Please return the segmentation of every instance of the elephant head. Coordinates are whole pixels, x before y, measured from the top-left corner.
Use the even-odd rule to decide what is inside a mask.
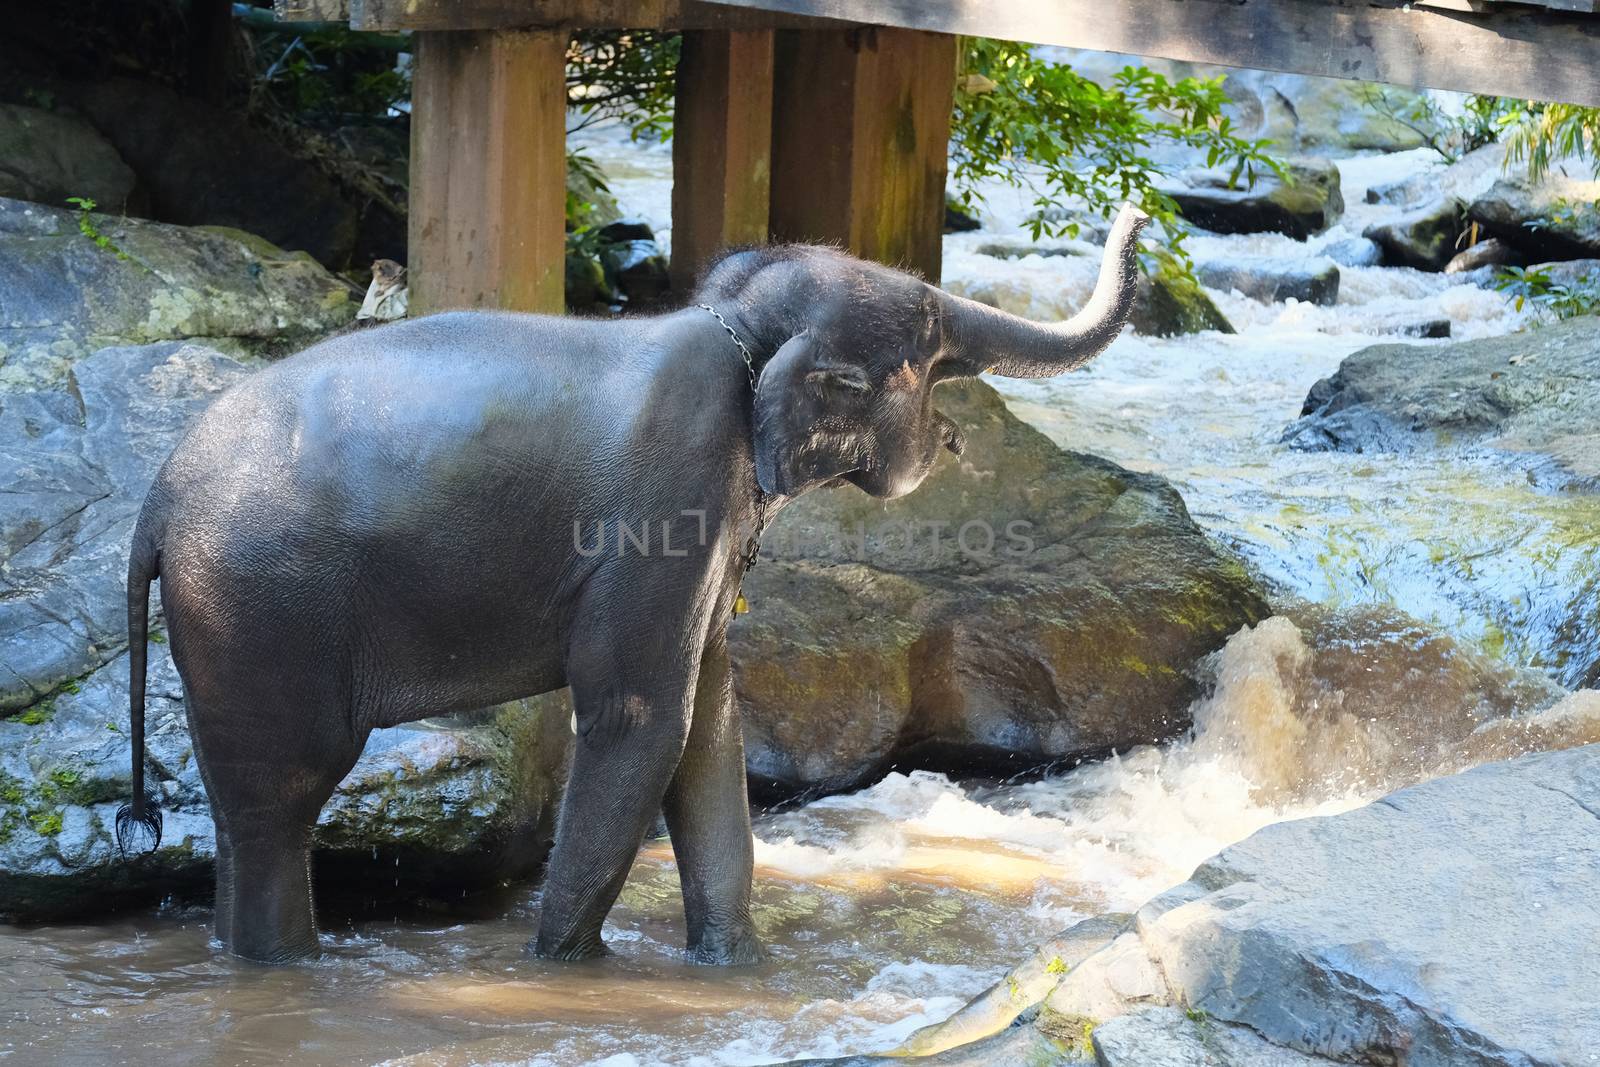
[[[829,248],[801,245],[758,248],[733,253],[712,264],[694,298],[732,315],[762,362],[754,406],[754,450],[758,482],[768,494],[791,496],[820,485],[848,482],[875,496],[891,498],[910,492],[927,476],[941,446],[960,454],[963,442],[957,426],[933,408],[932,389],[939,381],[991,372],[1012,377],[1047,378],[1085,365],[1114,341],[1133,310],[1137,278],[1137,239],[1149,216],[1125,204],[1110,234],[1095,291],[1087,305],[1066,323],[1042,325],[943,291],[903,272],[861,261]]]

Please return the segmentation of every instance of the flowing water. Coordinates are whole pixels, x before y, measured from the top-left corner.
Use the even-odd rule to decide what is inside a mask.
[[[1563,641],[1596,584],[1600,502],[1540,489],[1509,459],[1489,453],[1406,458],[1293,453],[1277,442],[1311,384],[1352,351],[1415,322],[1448,317],[1458,338],[1504,334],[1527,324],[1500,295],[1443,276],[1371,267],[1345,270],[1338,306],[1268,305],[1221,293],[1216,296],[1241,333],[1157,340],[1128,337],[1087,372],[1044,383],[996,381],[1016,411],[1065,445],[1172,478],[1200,523],[1243,555],[1271,586],[1281,614],[1234,637],[1209,665],[1212,692],[1196,704],[1193,736],[1029,783],[957,782],[929,773],[895,774],[864,791],[757,818],[757,921],[773,959],[759,968],[719,972],[682,963],[683,924],[670,846],[656,840],[643,852],[606,932],[617,955],[593,964],[551,965],[522,957],[539,905],[531,888],[487,918],[338,921],[324,937],[327,956],[316,965],[266,970],[227,959],[209,942],[208,911],[171,909],[95,925],[0,930],[0,1059],[29,1062],[544,1064],[752,1064],[890,1048],[918,1026],[941,1019],[1052,935],[1082,917],[1136,907],[1219,849],[1276,820],[1344,811],[1396,786],[1530,749],[1600,741],[1600,693],[1563,691]],[[1043,320],[1067,315],[1087,294],[1095,264],[1084,257],[991,258],[976,247],[1017,229],[1021,199],[997,189],[987,232],[947,238],[945,285]],[[1426,157],[1413,153],[1342,161],[1349,215],[1335,231],[1302,245],[1274,236],[1195,239],[1196,255],[1309,257],[1386,209],[1360,203],[1365,184],[1426,168]],[[669,202],[670,156],[601,139],[593,148],[625,205],[663,225]]]

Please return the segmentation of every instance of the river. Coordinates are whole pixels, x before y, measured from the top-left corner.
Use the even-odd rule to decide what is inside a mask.
[[[231,960],[209,943],[209,911],[174,907],[97,924],[4,930],[2,1059],[18,1062],[307,1063],[704,1065],[753,1064],[885,1049],[974,996],[1046,938],[1081,918],[1136,907],[1219,849],[1276,820],[1344,811],[1394,786],[1519,750],[1519,738],[1482,728],[1507,714],[1561,703],[1552,720],[1595,712],[1591,693],[1563,697],[1559,634],[1575,593],[1595,582],[1600,506],[1593,497],[1543,492],[1508,462],[1487,453],[1411,458],[1292,452],[1278,441],[1312,384],[1348,354],[1412,322],[1448,317],[1456,339],[1505,334],[1528,324],[1503,296],[1449,276],[1386,268],[1345,268],[1337,306],[1267,305],[1216,293],[1239,333],[1158,340],[1128,336],[1086,372],[1047,382],[995,381],[1015,411],[1061,444],[1169,477],[1212,536],[1241,553],[1270,586],[1281,617],[1235,637],[1214,661],[1215,692],[1195,706],[1195,736],[1033,782],[956,782],[932,773],[893,774],[867,790],[756,818],[757,920],[773,958],[760,968],[722,971],[685,966],[677,877],[666,841],[649,842],[607,927],[616,956],[594,964],[550,965],[522,957],[537,914],[537,890],[526,889],[487,916],[369,918],[333,923],[318,964],[269,970]],[[944,284],[1040,318],[1060,318],[1083,301],[1095,264],[1081,256],[1001,260],[977,253],[978,244],[1020,232],[1021,198],[995,189],[986,232],[947,237]],[[1194,238],[1195,255],[1308,257],[1394,208],[1361,202],[1366,185],[1433,167],[1425,152],[1342,159],[1346,218],[1306,245],[1275,236]],[[601,137],[591,145],[625,207],[665,229],[670,201],[670,154]]]

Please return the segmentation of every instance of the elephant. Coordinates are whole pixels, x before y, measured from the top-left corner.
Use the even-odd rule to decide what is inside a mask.
[[[572,687],[576,736],[531,950],[538,957],[575,960],[603,953],[602,925],[657,814],[663,812],[680,871],[690,961],[742,965],[762,958],[751,915],[753,851],[740,722],[734,703],[726,631],[763,528],[787,503],[817,486],[851,484],[878,498],[906,495],[926,477],[942,447],[960,453],[960,431],[932,406],[936,382],[982,374],[1046,378],[1084,365],[1117,338],[1135,303],[1142,211],[1125,204],[1114,225],[1090,302],[1067,322],[1044,326],[943,291],[909,274],[816,245],[779,245],[728,251],[706,268],[684,307],[653,316],[592,319],[487,311],[448,311],[328,338],[225,390],[192,425],[156,475],[135,525],[127,575],[133,800],[118,813],[117,836],[124,853],[161,835],[160,809],[144,783],[144,695],[150,586],[159,577],[171,654],[182,679],[192,744],[216,825],[215,937],[236,957],[279,964],[319,953],[308,856],[314,823],[374,729]]]

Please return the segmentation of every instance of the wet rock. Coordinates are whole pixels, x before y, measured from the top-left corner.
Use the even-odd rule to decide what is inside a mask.
[[[1189,188],[1163,190],[1177,203],[1180,215],[1196,225],[1221,235],[1279,232],[1301,241],[1328,228],[1342,215],[1344,207],[1337,167],[1325,160],[1306,160],[1288,164],[1289,181],[1281,181],[1271,175],[1259,175],[1253,188],[1229,188],[1229,173],[1221,170],[1188,171],[1183,176]]]
[[[1099,256],[1099,249],[1087,242],[1065,241],[1049,244],[1020,241],[996,241],[980,245],[974,250],[977,254],[1002,259],[1018,259],[1033,255],[1047,258],[1091,255]]]
[[[92,215],[91,226],[110,243],[104,248],[82,233],[75,212],[0,198],[0,389],[56,385],[63,381],[72,362],[105,345],[137,344],[175,338],[244,339],[252,342],[313,337],[351,321],[357,307],[355,290],[302,253],[292,255],[251,234],[218,228],[181,228],[103,214]]]
[[[1522,174],[1497,180],[1489,190],[1472,201],[1467,210],[1468,216],[1489,232],[1533,260],[1585,259],[1600,256],[1600,210],[1593,203],[1600,198],[1600,181],[1574,179],[1560,173],[1552,173],[1536,184]]]
[[[1364,237],[1344,239],[1330,243],[1322,248],[1323,255],[1342,267],[1367,267],[1379,265],[1382,261],[1382,249],[1373,241]]]
[[[1600,916],[1590,899],[1600,860],[1594,825],[1600,805],[1600,746],[1593,745],[1488,765],[1417,785],[1347,814],[1275,823],[1199,866],[1190,881],[1156,898],[1139,911],[1134,927],[1068,973],[1046,1002],[1035,1026],[1050,1031],[1141,1009],[1152,1000],[1187,1009],[1209,1025],[1247,1028],[1275,1047],[1337,1061],[1472,1064],[1576,1063],[1600,1040],[1600,1017],[1592,1011],[1600,980],[1588,954],[1571,948],[1600,942]],[[1159,1018],[1111,1029],[1107,1043],[1148,1030]]]
[[[1236,562],[1219,554],[1189,519],[1176,493],[1161,479],[1128,471],[1095,457],[1064,452],[1013,416],[987,384],[941,386],[939,406],[963,428],[968,442],[964,457],[945,457],[917,493],[885,504],[850,488],[816,492],[791,505],[766,536],[764,561],[745,581],[751,612],[735,620],[730,634],[752,783],[766,796],[844,789],[865,783],[891,765],[963,772],[1016,770],[1171,736],[1187,726],[1195,660],[1265,609],[1259,593]]]
[[[1116,1018],[1093,1029],[1092,1038],[1095,1061],[1100,1067],[1317,1067],[1335,1062],[1319,1056],[1308,1055],[1271,1043],[1247,1027],[1213,1021],[1203,1011],[1174,1008],[1152,1008]]]
[[[1139,278],[1134,311],[1130,320],[1135,332],[1145,336],[1167,337],[1213,330],[1227,334],[1236,333],[1232,324],[1193,278],[1168,269],[1161,269]]]
[[[1237,292],[1262,302],[1274,303],[1292,300],[1332,307],[1337,301],[1340,278],[1339,267],[1330,258],[1320,257],[1312,260],[1295,259],[1247,258],[1203,261],[1196,266],[1200,283],[1210,288]]]
[[[55,207],[64,207],[68,197],[91,198],[106,212],[119,213],[128,208],[137,178],[118,153],[93,127],[75,116],[10,104],[0,104],[0,197],[40,202]]]
[[[638,240],[615,243],[606,247],[601,256],[607,278],[614,288],[625,296],[633,309],[648,308],[659,303],[669,287],[668,263],[654,240]]]
[[[1600,319],[1581,317],[1512,335],[1459,343],[1445,348],[1379,344],[1348,356],[1334,375],[1311,388],[1300,418],[1285,431],[1284,439],[1297,449],[1358,452],[1409,451],[1480,443],[1546,455],[1571,475],[1583,479],[1600,478],[1600,437],[1592,414],[1600,404]]]
[[[1520,252],[1508,243],[1497,238],[1489,238],[1475,244],[1454,256],[1443,269],[1445,273],[1464,273],[1486,267],[1520,264],[1525,261]]]
[[[1006,1030],[1019,1020],[1032,1020],[1042,1002],[1069,971],[1129,927],[1132,915],[1110,913],[1081,921],[1041,946],[1032,957],[944,1021],[924,1027],[890,1052],[890,1056],[925,1057],[980,1041]]]
[[[356,208],[318,168],[294,157],[269,136],[240,119],[239,113],[148,82],[114,79],[84,88],[77,101],[80,108],[138,174],[153,218],[179,225],[224,225],[257,234],[281,248],[309,252],[317,261],[338,270],[349,265],[360,222]]]
[[[1428,339],[1437,339],[1450,338],[1452,331],[1452,323],[1447,319],[1433,319],[1405,325],[1400,328],[1399,332],[1404,335],[1414,337]]]
[[[1462,230],[1461,217],[1462,205],[1457,201],[1447,199],[1436,201],[1392,221],[1371,225],[1362,234],[1382,248],[1384,265],[1404,266],[1427,271],[1442,271],[1455,255],[1459,236]]]
[[[982,229],[982,222],[964,209],[954,201],[947,198],[945,206],[943,232],[948,233],[969,232]]]

